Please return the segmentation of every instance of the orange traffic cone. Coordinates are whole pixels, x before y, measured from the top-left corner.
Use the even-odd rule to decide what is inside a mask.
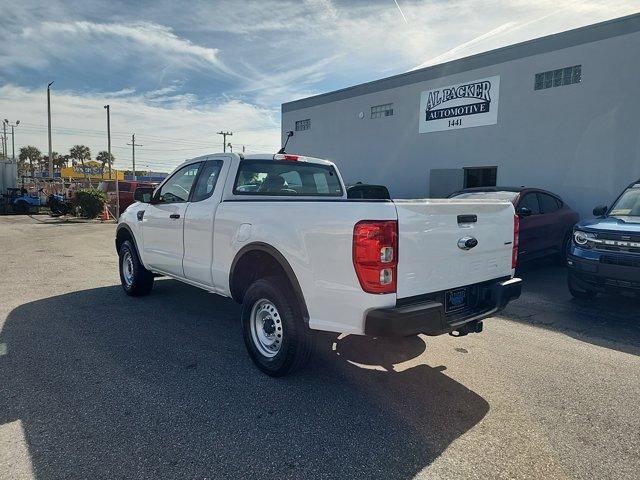
[[[106,204],[105,203],[103,211],[100,216],[101,220],[104,221],[108,221],[110,216],[109,217],[109,212]]]

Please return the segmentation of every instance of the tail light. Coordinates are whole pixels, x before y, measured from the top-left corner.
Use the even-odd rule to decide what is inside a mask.
[[[520,220],[517,215],[514,215],[514,231],[513,235],[512,254],[512,269],[516,269],[518,260],[519,240]]]
[[[354,227],[353,240],[353,262],[358,279],[363,290],[368,293],[396,293],[397,277],[398,249],[398,228],[397,221],[367,221],[358,222]]]

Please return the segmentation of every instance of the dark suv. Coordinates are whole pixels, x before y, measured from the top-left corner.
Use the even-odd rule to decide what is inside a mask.
[[[591,298],[600,293],[627,291],[640,293],[640,180],[627,188],[618,198],[611,209],[606,206],[595,207],[593,213],[597,218],[582,221],[574,227],[572,244],[567,260],[569,269],[568,286],[572,295],[577,298]]]

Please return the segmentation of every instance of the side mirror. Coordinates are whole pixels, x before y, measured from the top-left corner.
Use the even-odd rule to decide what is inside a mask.
[[[532,211],[528,208],[523,206],[517,208],[516,212],[519,217],[527,217],[532,215]]]
[[[604,205],[602,205],[595,207],[593,210],[593,215],[597,217],[601,217],[605,215],[606,214],[608,210],[608,206]]]
[[[134,200],[144,203],[150,203],[152,198],[153,190],[152,188],[144,187],[138,187],[134,192]]]

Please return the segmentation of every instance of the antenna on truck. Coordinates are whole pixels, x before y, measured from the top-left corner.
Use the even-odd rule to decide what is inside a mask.
[[[282,154],[286,153],[285,150],[287,146],[289,140],[294,134],[294,132],[292,131],[288,131],[287,133],[287,137],[284,145],[278,152],[278,154]]]

